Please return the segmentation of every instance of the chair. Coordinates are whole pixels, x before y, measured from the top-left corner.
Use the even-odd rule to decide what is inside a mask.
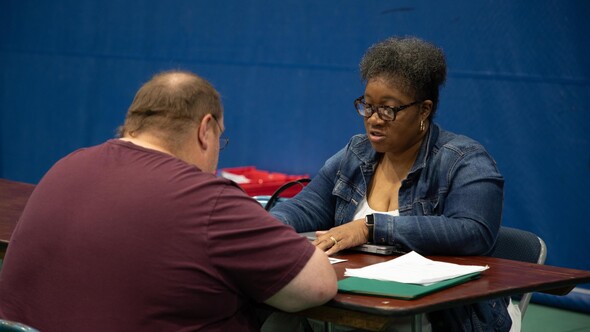
[[[296,185],[303,187],[312,180],[309,178],[302,178],[297,180],[288,182],[284,184],[275,191],[269,199],[264,206],[265,210],[270,211],[276,204],[280,202],[289,199],[287,198],[280,197],[280,194],[286,190]]]
[[[296,185],[300,185],[302,188],[312,180],[309,178],[302,178],[297,180],[291,181],[284,184],[280,187],[271,195],[262,195],[252,196],[255,200],[259,202],[265,209],[265,210],[269,211],[277,204],[281,202],[285,201],[289,199],[288,197],[280,197],[281,193],[290,188]]]
[[[520,261],[539,264],[544,264],[547,253],[546,243],[538,236],[531,232],[514,228],[501,226],[495,245],[489,256],[500,258]],[[532,295],[532,293],[527,293],[522,295],[518,304],[521,314],[521,319],[523,319]]]
[[[39,332],[39,331],[35,329],[24,324],[19,323],[6,320],[0,319],[0,332]]]

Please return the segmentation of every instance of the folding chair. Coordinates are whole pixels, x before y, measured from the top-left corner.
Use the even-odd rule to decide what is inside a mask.
[[[6,320],[0,319],[0,332],[39,332],[39,331],[24,324],[19,323]]]
[[[547,254],[547,250],[545,242],[535,234],[531,232],[514,228],[502,226],[499,231],[496,243],[489,256],[500,258],[520,261],[539,264],[544,264]],[[518,304],[521,314],[521,319],[523,319],[532,295],[532,293],[526,293],[521,296]]]

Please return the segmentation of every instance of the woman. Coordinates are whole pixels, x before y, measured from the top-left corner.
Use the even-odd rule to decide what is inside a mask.
[[[366,83],[364,94],[354,101],[355,107],[364,120],[366,134],[353,136],[346,147],[330,158],[306,188],[294,198],[277,205],[271,212],[279,219],[295,228],[298,232],[317,231],[316,245],[330,254],[367,242],[394,245],[400,250],[415,251],[424,255],[484,255],[492,249],[501,221],[503,198],[503,179],[493,159],[479,142],[444,130],[432,122],[438,106],[439,89],[446,79],[446,64],[443,52],[433,45],[415,38],[391,38],[370,47],[360,62],[361,79]],[[509,331],[511,324],[507,311],[508,299],[499,299],[470,306],[434,313],[429,317],[434,330],[453,331]]]

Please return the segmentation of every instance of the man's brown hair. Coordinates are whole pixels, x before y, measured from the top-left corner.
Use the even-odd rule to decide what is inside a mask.
[[[176,149],[191,127],[197,126],[206,114],[211,114],[217,119],[222,117],[223,111],[219,94],[208,81],[192,73],[184,71],[167,71],[155,75],[138,90],[128,110],[124,124],[118,130],[119,137],[126,135],[133,136],[144,131],[156,136],[171,149]]]

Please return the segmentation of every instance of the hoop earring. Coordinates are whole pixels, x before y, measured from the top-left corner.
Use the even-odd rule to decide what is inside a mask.
[[[420,131],[424,131],[425,130],[424,121],[425,120],[421,120],[420,127]]]

